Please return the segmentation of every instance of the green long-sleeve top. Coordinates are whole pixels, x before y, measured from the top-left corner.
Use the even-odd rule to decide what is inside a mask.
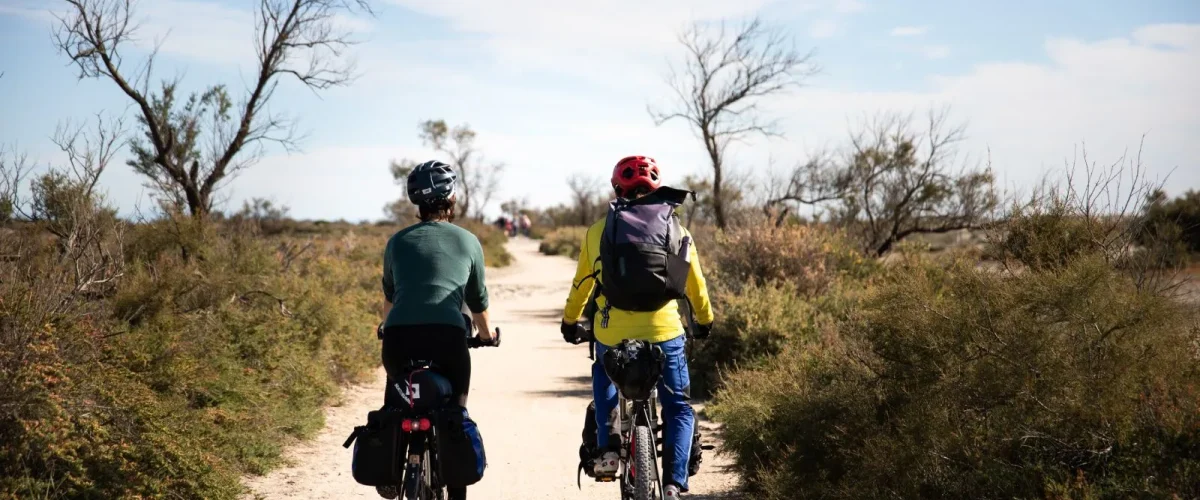
[[[471,312],[478,313],[487,309],[488,301],[482,248],[477,238],[468,231],[448,222],[422,222],[399,231],[389,239],[384,256],[382,286],[385,297],[394,304],[385,321],[385,326],[433,324],[455,325],[465,329],[462,313],[464,303]]]

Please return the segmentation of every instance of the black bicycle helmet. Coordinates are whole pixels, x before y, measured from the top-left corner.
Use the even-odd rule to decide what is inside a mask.
[[[435,160],[430,160],[416,166],[409,174],[407,178],[407,193],[411,202],[418,205],[426,205],[449,198],[455,193],[457,175],[448,164]]]

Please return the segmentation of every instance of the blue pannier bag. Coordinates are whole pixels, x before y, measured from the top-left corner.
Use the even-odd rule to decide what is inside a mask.
[[[482,479],[487,464],[483,441],[477,425],[468,415],[467,410],[460,406],[453,405],[442,408],[437,414],[434,430],[436,434],[440,468],[440,477],[447,487],[465,487],[476,483]]]

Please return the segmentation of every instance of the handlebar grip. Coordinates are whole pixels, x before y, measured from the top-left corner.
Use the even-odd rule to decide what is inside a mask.
[[[478,334],[467,339],[468,346],[469,348],[488,347],[498,347],[500,344],[500,329],[497,327],[492,338],[492,342],[485,342],[480,338]]]

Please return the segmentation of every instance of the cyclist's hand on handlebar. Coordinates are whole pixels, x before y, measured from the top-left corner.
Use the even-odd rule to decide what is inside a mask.
[[[490,335],[485,340],[483,337],[484,333],[477,334],[477,335],[468,339],[468,346],[473,348],[480,347],[498,347],[500,344],[501,335],[500,330],[497,326],[494,333]]]
[[[697,324],[693,333],[693,337],[696,339],[703,339],[708,338],[711,332],[713,325],[712,323],[706,325],[702,324]]]
[[[384,335],[384,324],[382,321],[377,327],[376,334],[377,332],[377,339],[378,339],[382,340]]]
[[[588,335],[586,330],[581,323],[577,322],[571,325],[564,321],[560,322],[560,331],[563,336],[565,342],[572,344],[577,345],[587,340]]]

